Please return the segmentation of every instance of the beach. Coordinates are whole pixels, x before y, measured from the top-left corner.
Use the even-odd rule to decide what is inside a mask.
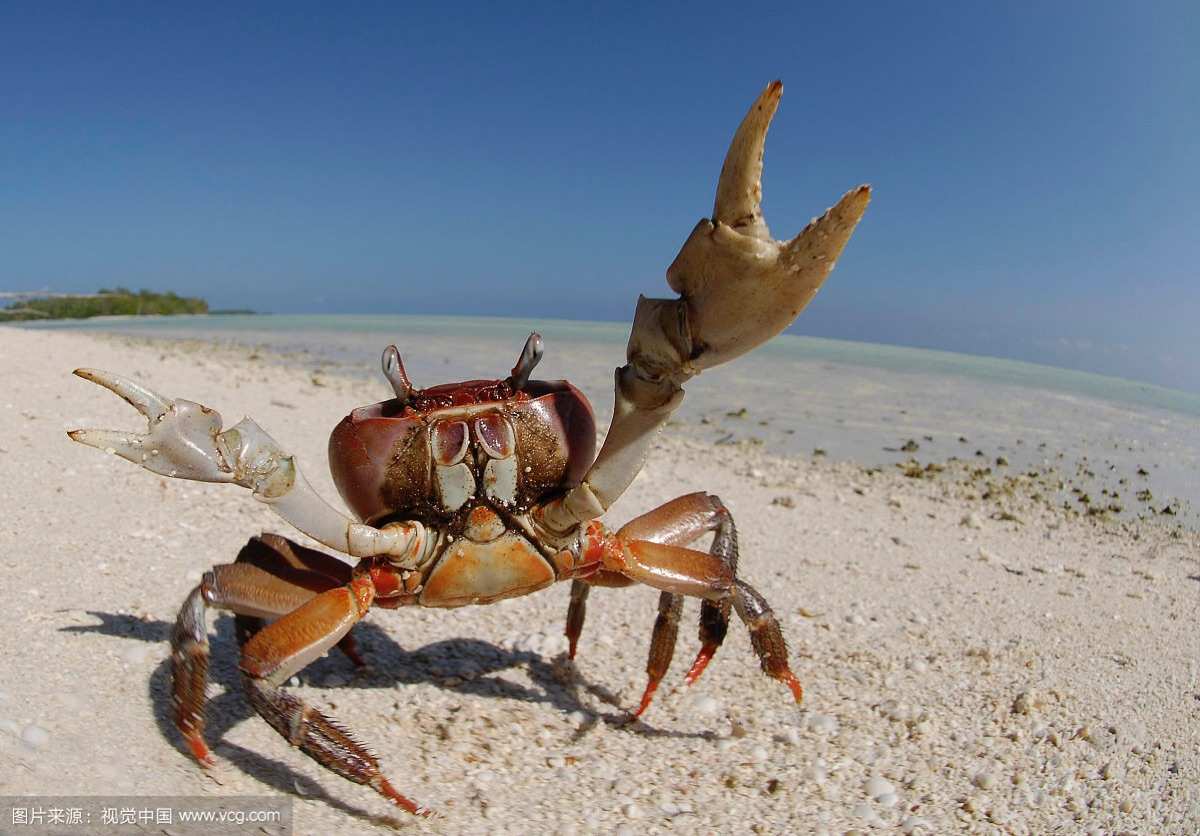
[[[365,375],[241,345],[0,327],[0,561],[0,610],[7,622],[0,685],[0,795],[285,796],[293,800],[295,832],[595,833],[1196,833],[1200,821],[1200,534],[1163,496],[1138,503],[1138,467],[1151,448],[1121,451],[1085,440],[1072,447],[1023,429],[1022,415],[1077,407],[1078,399],[1010,401],[1010,420],[974,430],[975,413],[963,411],[955,429],[893,419],[894,450],[882,461],[857,459],[823,438],[771,443],[804,430],[795,407],[760,415],[766,378],[703,375],[688,385],[690,409],[656,441],[644,472],[604,519],[615,526],[680,494],[703,489],[720,496],[738,523],[742,575],[766,595],[779,618],[806,698],[798,707],[785,687],[761,674],[746,631],[736,620],[705,676],[689,688],[681,680],[696,649],[697,602],[686,605],[674,664],[643,722],[624,722],[640,695],[658,593],[646,587],[595,590],[576,661],[566,660],[563,631],[569,584],[485,607],[375,611],[355,631],[369,668],[360,672],[336,652],[308,666],[290,691],[337,717],[373,749],[398,790],[440,814],[425,822],[394,811],[376,793],[329,773],[294,749],[248,708],[238,680],[232,618],[213,617],[208,739],[219,764],[206,774],[192,761],[170,721],[168,637],[179,606],[209,566],[231,561],[250,536],[269,530],[312,544],[239,488],[166,479],[69,441],[65,430],[82,427],[143,429],[143,419],[117,397],[69,374],[79,365],[121,372],[168,396],[198,401],[222,413],[227,427],[249,414],[291,452],[318,492],[341,507],[325,465],[328,433],[350,409],[390,395],[373,357]],[[588,353],[586,389],[602,417],[612,408],[602,380],[621,359],[620,347]],[[851,425],[887,423],[823,381],[808,396],[815,411],[824,390]],[[1196,444],[1185,420],[1161,419],[1164,467]],[[1117,427],[1149,425],[1125,403],[1100,416]],[[418,386],[434,383],[439,356],[409,365]],[[481,342],[472,356],[496,364],[494,352]]]

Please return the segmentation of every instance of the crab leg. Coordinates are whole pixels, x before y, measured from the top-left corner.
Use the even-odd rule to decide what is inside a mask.
[[[778,80],[767,87],[752,106],[733,138],[719,179],[712,218],[700,220],[667,271],[668,285],[681,296],[672,300],[639,298],[627,349],[627,364],[616,371],[613,417],[603,447],[581,484],[540,510],[539,518],[551,531],[565,533],[575,524],[601,516],[626,489],[641,469],[654,436],[683,400],[682,384],[701,371],[744,354],[784,330],[805,307],[828,276],[869,202],[869,186],[855,188],[790,242],[772,240],[761,211],[761,172],[766,133],[783,91]]]
[[[705,534],[722,526],[725,519],[732,521],[719,498],[702,492],[697,492],[679,497],[630,521],[620,530],[619,535],[627,539],[637,539],[672,545],[688,545]],[[565,632],[570,644],[569,658],[574,658],[578,639],[581,633],[586,613],[586,602],[591,586],[627,586],[634,583],[633,579],[617,573],[602,569],[585,577],[573,580]],[[736,567],[736,543],[734,543],[734,560],[732,566]],[[722,604],[728,614],[728,604]]]
[[[228,607],[234,611],[239,645],[243,645],[270,620],[290,612],[317,594],[351,582],[351,568],[334,556],[302,546],[277,534],[265,533],[251,539],[240,552],[233,565],[214,567],[217,584]],[[348,633],[337,645],[356,667],[364,667],[366,663],[359,653],[352,633]]]
[[[415,815],[428,816],[433,812],[419,806],[396,790],[380,772],[378,760],[348,730],[328,715],[315,709],[279,687],[288,678],[336,644],[367,612],[374,598],[375,590],[369,575],[355,575],[350,584],[323,592],[260,631],[244,646],[240,665],[250,702],[258,713],[288,741],[324,767],[354,782],[370,786],[394,804]]]
[[[574,579],[571,586],[568,610],[564,631],[569,643],[568,656],[572,660],[576,658],[578,642],[586,617],[586,604],[591,588],[584,580]]]
[[[573,660],[576,656],[578,642],[586,616],[586,602],[592,586],[621,587],[633,585],[635,581],[621,574],[601,569],[585,579],[577,578],[572,581],[568,611],[564,632],[569,642],[569,658]]]
[[[702,600],[699,624],[699,636],[701,647],[684,681],[690,686],[700,677],[727,634],[731,604],[729,598],[718,601]],[[736,575],[738,560],[737,530],[732,517],[722,506],[721,510],[725,512],[720,517],[710,552],[720,557]]]
[[[751,632],[751,642],[765,673],[787,685],[799,703],[803,689],[788,665],[786,645],[779,624],[765,599],[746,582],[736,577],[738,553],[736,528],[731,515],[718,497],[701,492],[680,497],[629,522],[614,535],[603,532],[597,523],[589,531],[589,545],[584,559],[600,560],[609,574],[616,571],[662,590],[647,663],[648,683],[633,717],[639,717],[648,708],[659,685],[668,670],[674,654],[683,595],[701,597],[700,650],[685,680],[690,685],[698,679],[725,637],[732,608]],[[567,631],[573,648],[582,626],[584,596],[577,596],[576,590],[593,581],[588,575],[573,584]],[[716,532],[707,554],[676,545],[693,542],[709,531]]]
[[[261,628],[263,618],[275,618],[298,608],[316,595],[350,582],[350,568],[331,556],[301,547],[277,535],[266,534],[252,539],[243,547],[234,563],[214,566],[185,600],[172,633],[173,708],[175,722],[197,760],[205,767],[213,762],[203,736],[209,649],[206,620],[207,606],[234,612],[241,644]],[[348,633],[338,646],[357,665],[363,663]]]
[[[749,630],[752,646],[760,661],[761,670],[769,676],[788,685],[797,703],[802,702],[803,692],[801,684],[789,669],[787,647],[777,619],[764,597],[747,583],[738,579],[733,597],[734,608],[739,617]]]
[[[648,682],[637,708],[632,714],[633,719],[640,717],[649,707],[660,682],[667,672],[673,658],[677,640],[679,620],[682,614],[683,596],[663,591],[660,595],[658,611],[652,633],[647,668]]]
[[[618,533],[622,536],[634,536],[666,542],[690,543],[708,531],[716,532],[708,553],[721,559],[734,574],[737,567],[737,536],[732,517],[718,497],[701,492],[680,497],[629,522]],[[636,719],[646,711],[673,658],[678,632],[677,626],[683,597],[664,592],[660,598],[658,616],[653,630],[647,668],[648,682],[638,707],[632,715]],[[729,598],[715,600],[704,599],[701,603],[700,631],[701,649],[685,681],[690,685],[697,679],[725,637],[731,605]]]
[[[786,644],[777,620],[764,598],[747,583],[734,577],[733,567],[718,557],[689,549],[634,540],[622,543],[624,555],[609,556],[605,562],[610,569],[620,565],[623,574],[669,593],[704,598],[715,603],[731,600],[734,609],[751,632],[751,640],[764,672],[787,685],[798,702],[802,697],[802,688],[788,666]],[[652,694],[665,670],[665,651],[660,648],[653,655],[647,670],[651,680],[646,690]],[[701,670],[707,662],[706,650],[702,649],[698,662]],[[671,633],[664,624],[664,644]],[[619,550],[611,549],[610,555]]]
[[[110,452],[160,475],[207,482],[234,483],[252,490],[254,497],[269,505],[286,521],[323,544],[351,556],[362,557],[384,554],[400,558],[399,564],[411,569],[432,549],[433,540],[420,523],[397,523],[380,529],[354,521],[325,503],[299,471],[292,456],[281,449],[277,442],[248,417],[222,433],[222,418],[215,410],[187,400],[166,398],[121,375],[90,369],[77,369],[74,374],[113,391],[135,407],[149,421],[147,434],[109,430],[81,429],[67,433],[76,442]]]

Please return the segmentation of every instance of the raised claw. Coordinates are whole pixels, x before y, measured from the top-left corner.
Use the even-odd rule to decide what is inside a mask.
[[[95,369],[76,369],[74,374],[110,390],[134,406],[148,421],[148,431],[144,434],[111,430],[89,429],[73,430],[67,434],[77,442],[112,453],[161,475],[200,481],[227,483],[235,480],[235,476],[218,446],[217,437],[222,427],[222,419],[218,413],[200,404],[185,400],[166,398],[125,377]]]
[[[782,94],[782,83],[776,80],[762,92],[735,133],[721,172],[712,218],[699,221],[667,272],[668,284],[687,301],[687,334],[680,334],[691,374],[722,363],[751,350],[784,330],[810,301],[833,268],[869,202],[870,186],[862,185],[845,194],[838,203],[788,242],[772,240],[761,210],[761,177],[766,133]]]
[[[777,80],[763,90],[734,135],[718,183],[712,219],[700,220],[667,271],[668,283],[680,298],[666,299],[639,298],[626,351],[627,364],[616,371],[613,417],[600,453],[580,484],[534,511],[537,521],[551,534],[567,534],[576,524],[599,517],[621,496],[644,465],[652,439],[682,402],[683,384],[699,372],[748,352],[783,331],[809,302],[832,269],[869,202],[870,188],[863,185],[847,193],[834,207],[808,225],[793,241],[773,240],[761,212],[761,173],[766,133],[783,91]]]

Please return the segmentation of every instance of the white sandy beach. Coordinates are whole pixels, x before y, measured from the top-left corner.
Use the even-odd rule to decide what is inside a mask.
[[[386,826],[440,833],[869,833],[1197,833],[1200,822],[1200,537],[1165,518],[1118,522],[1070,513],[1041,500],[1048,477],[976,473],[965,462],[910,475],[825,459],[776,458],[751,443],[710,446],[667,430],[638,481],[608,517],[616,524],[682,493],[703,489],[720,495],[738,521],[742,574],[767,596],[781,620],[806,697],[797,708],[785,687],[761,674],[744,629],[737,623],[703,679],[685,690],[681,678],[695,651],[695,601],[687,609],[674,665],[644,723],[622,723],[640,693],[658,593],[648,588],[594,591],[577,662],[565,661],[566,584],[487,608],[374,612],[356,632],[371,668],[361,674],[336,653],[303,671],[296,693],[342,720],[374,749],[397,789],[442,814],[428,823],[397,814],[376,794],[325,771],[290,746],[250,710],[240,691],[231,618],[214,618],[209,738],[220,766],[207,775],[187,755],[169,719],[167,638],[180,604],[207,567],[232,560],[247,538],[266,529],[305,541],[241,489],[164,479],[69,441],[64,430],[87,426],[140,429],[142,418],[118,398],[69,374],[78,365],[121,371],[164,393],[207,403],[232,423],[249,414],[297,456],[302,470],[326,498],[338,500],[324,464],[328,432],[352,407],[385,398],[387,385],[309,374],[225,348],[197,352],[109,337],[0,328],[0,610],[6,622],[0,672],[0,794],[289,795],[298,833],[376,833]]]

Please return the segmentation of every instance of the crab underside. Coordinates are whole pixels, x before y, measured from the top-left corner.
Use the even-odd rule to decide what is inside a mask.
[[[147,433],[77,429],[72,439],[116,454],[165,477],[240,484],[298,529],[341,555],[318,552],[271,533],[252,538],[233,563],[215,566],[186,598],[171,636],[174,721],[201,765],[213,762],[203,735],[208,659],[206,612],[210,606],[235,613],[242,651],[240,667],[250,703],[285,739],[330,770],[372,788],[411,814],[430,814],[395,789],[382,774],[377,760],[345,727],[282,688],[288,678],[335,646],[362,665],[351,630],[372,607],[457,607],[524,595],[568,578],[572,583],[565,632],[574,658],[591,587],[645,584],[661,590],[647,667],[649,682],[633,717],[642,715],[672,660],[684,596],[702,598],[698,655],[685,678],[689,685],[699,677],[725,637],[732,612],[745,623],[764,672],[787,685],[798,702],[803,690],[789,667],[783,634],[765,599],[738,574],[737,534],[732,516],[717,497],[701,492],[680,496],[613,531],[598,521],[642,469],[651,440],[683,400],[682,384],[701,371],[751,350],[789,326],[825,280],[869,202],[869,187],[856,188],[789,242],[773,241],[762,216],[760,183],[765,135],[783,90],[775,81],[760,94],[733,138],[719,179],[713,215],[698,222],[666,274],[677,299],[638,299],[625,364],[616,370],[613,417],[599,455],[594,456],[595,428],[590,405],[573,385],[529,378],[542,353],[541,337],[532,334],[508,378],[415,389],[393,345],[384,352],[383,369],[396,397],[352,412],[330,437],[330,463],[336,483],[354,518],[334,509],[315,493],[289,454],[249,418],[224,431],[220,414],[197,403],[164,397],[121,375],[82,368],[75,373],[122,396],[149,420]],[[711,534],[707,550],[691,548]]]

